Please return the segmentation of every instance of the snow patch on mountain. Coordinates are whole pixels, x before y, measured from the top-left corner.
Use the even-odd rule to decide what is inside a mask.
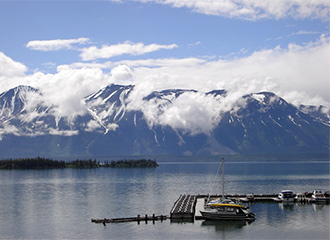
[[[314,117],[319,121],[329,126],[330,126],[330,111],[329,107],[325,106],[312,106],[300,105],[299,108],[299,110],[305,113]]]
[[[251,94],[252,98],[253,98],[259,102],[263,104],[265,104],[265,100],[266,96],[264,94],[258,93],[254,93],[256,94]]]

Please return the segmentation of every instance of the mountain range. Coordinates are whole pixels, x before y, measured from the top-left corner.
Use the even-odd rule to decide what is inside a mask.
[[[248,154],[310,154],[329,154],[330,110],[324,106],[296,106],[287,102],[282,98],[271,92],[263,92],[247,94],[236,99],[234,104],[226,104],[228,96],[227,90],[216,90],[205,93],[189,89],[170,89],[152,92],[135,100],[135,85],[116,85],[112,84],[80,100],[85,109],[84,113],[61,116],[55,111],[56,105],[41,100],[46,97],[40,90],[27,86],[19,86],[0,94],[0,158],[33,157],[37,156],[61,158],[73,156],[86,157],[144,155],[217,155]]]

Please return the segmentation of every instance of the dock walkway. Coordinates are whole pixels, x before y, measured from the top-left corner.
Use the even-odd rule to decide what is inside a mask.
[[[204,208],[204,198],[197,198],[196,204],[195,207],[195,218],[196,220],[203,219],[202,214],[201,216],[200,210],[203,210]]]
[[[104,225],[107,223],[113,223],[126,222],[130,222],[134,221],[138,222],[143,221],[147,222],[150,221],[161,221],[165,220],[169,218],[167,215],[163,215],[157,216],[154,214],[152,216],[148,216],[148,215],[143,216],[137,215],[137,217],[118,218],[108,219],[107,218],[101,219],[91,219],[91,222],[98,223],[103,223]]]

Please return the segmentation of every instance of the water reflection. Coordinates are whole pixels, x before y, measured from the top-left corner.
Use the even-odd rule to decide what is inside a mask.
[[[279,207],[281,210],[288,211],[294,211],[294,208],[295,206],[293,202],[281,202],[280,204],[279,202]]]
[[[243,228],[249,224],[251,224],[244,221],[220,221],[206,220],[201,223],[201,226],[206,228],[213,229],[217,232],[225,232],[227,233],[233,231],[238,232],[236,231],[241,231],[242,229]]]
[[[313,208],[315,212],[322,211],[324,208],[326,204],[325,202],[321,202],[317,203],[312,203]]]
[[[311,204],[315,212],[320,211],[322,211],[327,204],[328,206],[328,203],[324,202],[311,203],[305,202],[280,202],[282,203],[278,203],[279,207],[282,211],[290,211],[292,212],[302,208],[309,207]]]

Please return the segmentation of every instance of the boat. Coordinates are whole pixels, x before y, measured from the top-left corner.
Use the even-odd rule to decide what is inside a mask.
[[[222,159],[222,197],[218,199],[210,201],[207,202],[204,207],[204,210],[200,210],[200,212],[203,218],[209,220],[231,220],[229,221],[238,220],[251,221],[255,220],[255,214],[251,212],[249,208],[241,204],[236,203],[234,200],[230,199],[226,199],[224,193],[224,159]]]
[[[294,200],[294,195],[292,191],[290,190],[282,190],[278,195],[278,200],[282,202],[293,202]]]
[[[294,201],[299,202],[306,202],[307,200],[306,193],[297,193],[294,198]]]
[[[330,191],[325,191],[324,195],[325,195],[326,198],[329,198],[330,196]]]
[[[247,194],[246,197],[242,198],[240,198],[240,201],[245,202],[251,202],[255,201],[254,194]]]
[[[325,202],[326,200],[326,199],[325,195],[324,195],[322,190],[314,190],[312,196],[312,201],[319,202]]]
[[[200,210],[201,215],[206,219],[211,220],[238,220],[251,221],[255,220],[255,214],[251,212],[249,208],[245,207],[244,205],[233,203],[214,203],[212,207],[207,208],[203,211],[204,210]]]

